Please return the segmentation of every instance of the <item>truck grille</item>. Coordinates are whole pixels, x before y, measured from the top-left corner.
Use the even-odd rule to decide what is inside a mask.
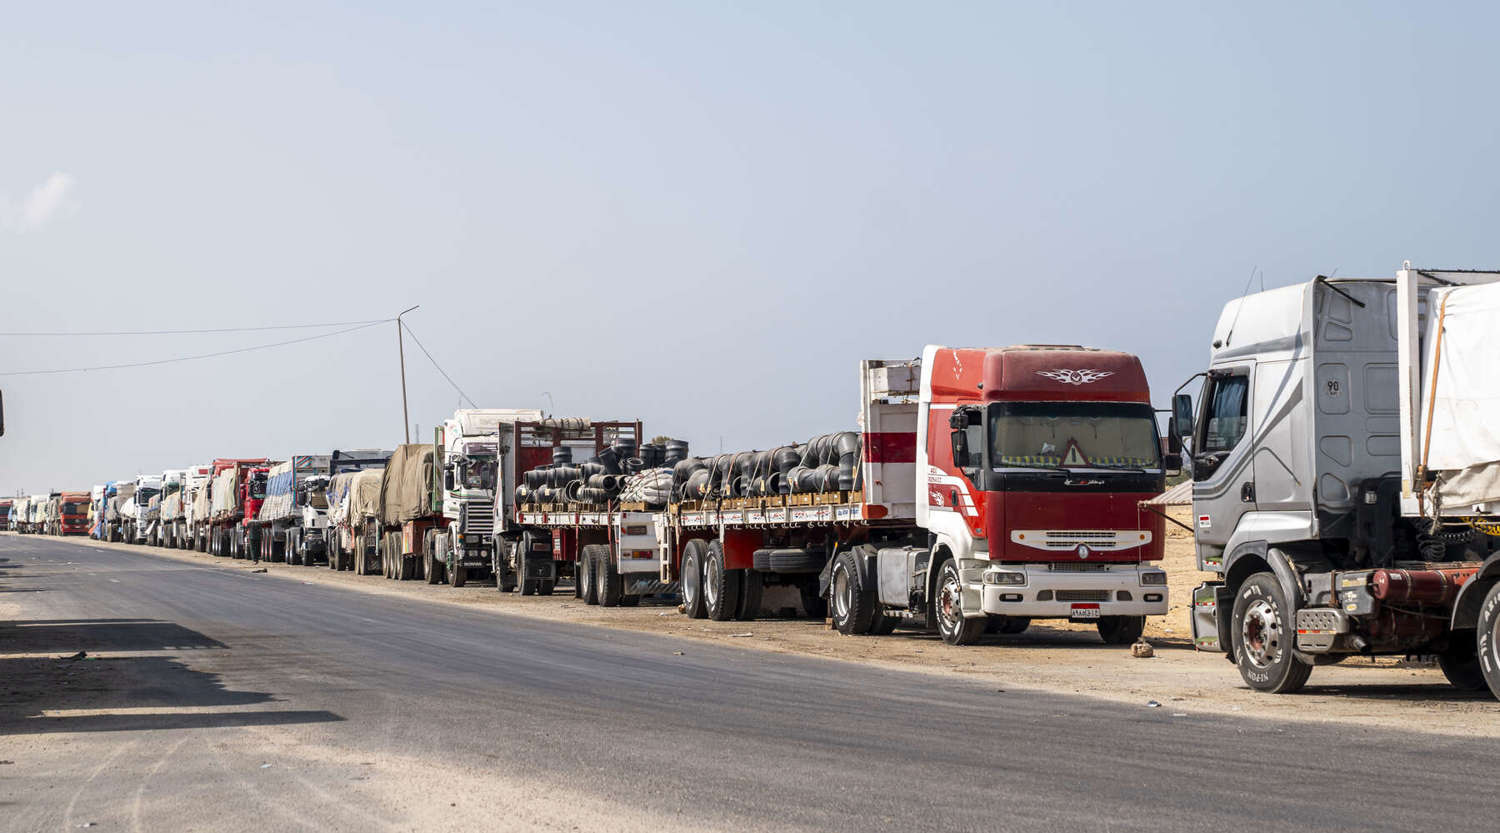
[[[492,533],[494,528],[493,510],[487,501],[468,501],[463,508],[462,528],[466,534],[480,534],[487,535]]]
[[[1107,571],[1111,568],[1108,563],[1088,562],[1051,562],[1047,564],[1048,570],[1054,572],[1096,572]]]
[[[1110,591],[1106,589],[1094,590],[1083,589],[1085,590],[1056,590],[1056,600],[1062,602],[1101,602],[1108,601]]]

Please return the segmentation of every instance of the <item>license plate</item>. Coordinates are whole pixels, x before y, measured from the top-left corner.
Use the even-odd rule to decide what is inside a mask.
[[[1100,618],[1100,607],[1096,604],[1089,605],[1083,604],[1075,604],[1071,607],[1070,614],[1070,620],[1096,620]]]

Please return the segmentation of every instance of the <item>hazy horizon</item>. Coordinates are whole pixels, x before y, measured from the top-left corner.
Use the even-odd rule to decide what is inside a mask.
[[[479,407],[540,407],[561,415],[644,420],[646,432],[688,438],[696,454],[775,445],[854,426],[859,358],[913,358],[924,344],[1082,343],[1141,355],[1158,405],[1204,363],[1217,311],[1246,287],[1279,286],[1322,274],[1391,276],[1404,260],[1431,267],[1500,267],[1493,237],[1500,116],[1482,104],[1493,85],[1488,36],[1500,16],[1489,5],[1264,4],[1249,8],[1187,4],[500,4],[255,4],[246,8],[150,3],[80,9],[43,4],[12,8],[0,37],[0,104],[9,124],[0,161],[0,332],[247,327],[384,319],[418,303],[407,323]],[[276,456],[398,444],[403,430],[394,323],[341,336],[202,361],[80,374],[0,377],[7,433],[0,440],[0,494],[66,489],[233,456]],[[313,330],[169,336],[0,338],[0,373],[145,361],[301,338]],[[408,340],[407,377],[415,442],[459,405],[459,396]]]

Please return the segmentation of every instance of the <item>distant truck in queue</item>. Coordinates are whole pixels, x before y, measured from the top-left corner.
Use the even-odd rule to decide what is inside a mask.
[[[258,530],[246,524],[247,519],[253,519],[265,497],[266,482],[270,461],[266,458],[222,458],[214,461],[207,499],[208,510],[195,533],[208,553],[240,559],[250,557],[259,545]]]
[[[1217,575],[1193,592],[1193,642],[1200,650],[1224,652],[1253,689],[1281,694],[1301,689],[1315,667],[1353,656],[1417,655],[1434,657],[1455,687],[1500,693],[1500,433],[1500,383],[1492,337],[1500,325],[1500,272],[1417,269],[1407,264],[1391,278],[1323,278],[1247,296],[1227,303],[1214,330],[1196,410],[1189,393],[1174,396],[1171,433],[1190,443],[1196,550],[1199,568]]]

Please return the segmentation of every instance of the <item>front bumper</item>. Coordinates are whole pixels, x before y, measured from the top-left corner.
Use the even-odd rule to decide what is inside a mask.
[[[1036,618],[1056,618],[1090,620],[1103,616],[1139,616],[1166,615],[1168,608],[1168,592],[1163,573],[1158,567],[1136,564],[1100,565],[1085,572],[1055,569],[1046,564],[981,566],[965,572],[967,589],[978,597],[981,614]],[[999,584],[986,579],[987,574],[1019,574],[1024,576],[1023,584]],[[1160,577],[1161,584],[1142,584],[1144,573]]]

